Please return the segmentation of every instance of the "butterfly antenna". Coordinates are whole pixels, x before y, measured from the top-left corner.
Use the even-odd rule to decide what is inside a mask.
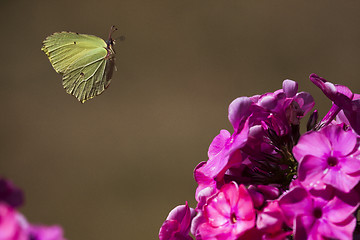
[[[113,32],[114,32],[118,29],[114,26],[111,26],[109,33],[108,41],[112,44],[113,44],[113,41],[112,36]]]

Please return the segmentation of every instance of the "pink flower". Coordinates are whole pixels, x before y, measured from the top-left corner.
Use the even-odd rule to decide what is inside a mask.
[[[0,240],[66,240],[63,236],[63,231],[61,227],[57,226],[49,226],[33,225],[28,223],[26,219],[21,213],[17,212],[15,208],[20,206],[23,202],[24,198],[22,190],[17,187],[10,181],[0,177]]]
[[[359,205],[349,205],[336,196],[330,199],[326,199],[326,193],[323,194],[323,197],[311,195],[308,191],[301,187],[296,187],[280,198],[279,205],[282,210],[288,225],[294,229],[295,236],[295,240],[314,240],[327,238],[332,239],[352,239],[352,234],[356,224],[356,220],[353,213]]]
[[[25,220],[16,210],[5,204],[0,204],[0,240],[28,240],[28,238],[26,230],[26,224],[27,224]]]
[[[193,240],[189,235],[191,220],[196,214],[195,210],[190,208],[186,201],[186,205],[182,205],[178,206],[171,211],[160,229],[159,236],[159,240]]]
[[[293,154],[299,163],[298,173],[301,184],[307,188],[324,189],[326,184],[330,185],[344,192],[349,192],[360,181],[360,158],[359,147],[357,143],[357,136],[351,129],[346,131],[343,129],[343,125],[331,125],[321,129],[319,132],[311,132],[301,137],[298,143],[293,149]]]
[[[202,240],[213,240],[217,239],[226,240],[237,239],[247,230],[252,228],[255,224],[255,213],[250,195],[244,185],[239,186],[234,182],[224,185],[217,194],[208,199],[207,203],[204,207],[203,217],[205,221],[198,228],[198,234]]]
[[[198,204],[196,209],[202,209],[203,206],[206,202],[209,197],[213,195],[218,191],[217,188],[217,184],[214,178],[208,176],[204,174],[204,172],[202,169],[206,162],[200,162],[194,171],[194,176],[195,180],[198,184],[198,186],[195,193],[195,199],[197,200]]]
[[[65,240],[65,238],[63,236],[63,231],[61,227],[59,226],[54,225],[52,226],[34,225],[30,225],[28,229],[28,230],[30,237],[31,235],[30,240]]]
[[[263,211],[258,214],[257,219],[257,229],[262,230],[267,233],[276,233],[281,231],[283,226],[284,218],[281,210],[278,205],[278,201],[271,201],[263,210]]]

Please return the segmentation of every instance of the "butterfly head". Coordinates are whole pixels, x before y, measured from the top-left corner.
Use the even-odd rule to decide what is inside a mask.
[[[108,40],[106,42],[108,48],[112,48],[112,47],[115,43],[115,41],[112,37],[113,32],[117,30],[118,29],[114,26],[113,25],[110,29]]]

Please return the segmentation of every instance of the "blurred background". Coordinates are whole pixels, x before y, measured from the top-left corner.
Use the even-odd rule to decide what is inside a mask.
[[[195,166],[201,161],[207,160],[207,149],[213,138],[223,128],[231,130],[227,117],[227,109],[230,102],[237,97],[264,93],[280,89],[285,78],[299,81],[299,90],[311,92],[322,117],[331,104],[307,78],[313,72],[332,82],[349,86],[355,92],[360,93],[360,1],[299,1],[277,0],[272,1],[164,0],[120,0],[84,1],[64,0],[22,1],[0,0],[1,45],[0,132],[0,173],[25,190],[26,204],[21,210],[31,222],[63,225],[68,240],[131,239],[157,239],[159,228],[172,208],[187,201],[195,208],[194,193],[196,186],[192,173]],[[111,25],[116,25],[119,29],[114,35],[115,39],[124,34],[126,40],[115,45],[117,70],[114,74],[112,84],[102,95],[82,104],[66,93],[61,84],[61,76],[54,71],[44,53],[40,51],[43,39],[54,32],[63,30],[96,35],[106,39]]]

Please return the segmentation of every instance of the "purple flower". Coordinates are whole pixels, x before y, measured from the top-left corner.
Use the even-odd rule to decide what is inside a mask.
[[[191,209],[186,201],[186,204],[178,206],[171,211],[160,229],[159,236],[159,240],[193,240],[189,235],[190,225],[192,218],[196,215],[195,210]]]
[[[206,176],[213,178],[221,178],[223,174],[231,165],[241,162],[241,158],[236,159],[232,158],[232,162],[231,160],[232,153],[244,146],[247,140],[249,130],[248,125],[248,121],[245,121],[244,127],[240,133],[235,133],[232,135],[226,130],[221,130],[220,134],[215,137],[210,145],[208,153],[209,159],[206,163],[201,170]]]
[[[268,93],[261,95],[256,95],[250,98],[242,97],[236,99],[229,105],[229,119],[235,130],[241,129],[242,124],[244,124],[244,120],[253,115],[252,119],[249,124],[251,126],[259,124],[271,114],[278,115],[285,122],[289,124],[299,124],[299,120],[314,106],[314,101],[312,97],[309,93],[303,92],[297,93],[298,89],[298,85],[295,81],[289,80],[283,80],[283,88],[272,93]]]
[[[359,146],[357,140],[357,135],[351,130],[344,130],[342,123],[341,125],[331,125],[321,129],[319,132],[311,132],[301,137],[298,144],[293,149],[293,153],[299,164],[298,173],[301,184],[307,188],[323,189],[327,184],[345,192],[349,192],[360,181],[360,159]]]
[[[358,94],[353,94],[350,89],[345,86],[341,85],[336,85],[331,83],[320,77],[315,74],[310,74],[310,80],[323,91],[323,92],[333,103],[332,107],[328,113],[321,122],[321,125],[326,125],[330,123],[341,110],[342,110],[348,121],[350,125],[354,130],[358,134],[360,134],[360,98]]]
[[[10,206],[14,208],[16,208],[20,206],[24,203],[24,195],[22,190],[17,187],[10,181],[3,178],[0,178],[0,202],[4,202]]]
[[[332,239],[351,239],[356,224],[356,220],[353,213],[359,205],[349,205],[336,196],[331,199],[326,199],[326,193],[324,193],[324,197],[311,195],[308,191],[300,187],[296,187],[280,198],[279,205],[282,210],[288,225],[294,229],[295,236],[295,240],[314,240],[327,238]]]
[[[275,91],[273,95],[278,99],[283,99],[284,102],[276,104],[276,108],[272,111],[277,112],[284,113],[288,123],[295,125],[300,125],[300,119],[308,112],[312,109],[314,105],[314,101],[312,97],[309,93],[303,92],[298,93],[298,86],[297,82],[290,80],[283,80],[283,89]]]
[[[281,179],[281,177],[273,177],[272,174],[276,172],[280,174],[285,166],[279,164],[280,155],[275,150],[275,145],[280,144],[286,146],[293,146],[292,141],[298,136],[290,136],[295,132],[292,128],[299,125],[299,120],[313,107],[314,103],[313,99],[310,94],[303,92],[297,93],[298,87],[296,82],[287,79],[283,83],[283,89],[278,90],[273,93],[268,93],[251,97],[241,97],[234,100],[229,106],[229,111],[228,118],[235,132],[231,133],[226,130],[221,130],[219,135],[214,138],[209,148],[208,155],[208,162],[199,164],[195,171],[195,178],[199,185],[196,195],[197,200],[199,200],[199,193],[204,193],[203,190],[206,189],[206,193],[214,193],[214,187],[220,188],[223,184],[233,181],[240,183],[259,184],[268,183],[270,179]],[[269,141],[268,132],[272,132],[274,137],[272,145]],[[270,156],[272,159],[265,164],[262,162]],[[243,175],[238,173],[246,171]],[[287,140],[290,143],[282,143]]]
[[[232,155],[236,154],[241,157],[241,161],[237,161],[239,165],[228,165],[229,170],[225,173],[226,177],[226,181],[237,181],[238,183],[257,184],[267,184],[275,179],[278,182],[272,182],[283,184],[288,175],[286,171],[287,166],[282,163],[287,161],[287,154],[298,139],[299,120],[314,106],[314,101],[310,94],[303,92],[297,93],[298,87],[296,82],[287,79],[283,83],[283,89],[278,90],[273,93],[268,93],[247,98],[243,97],[234,100],[229,107],[229,119],[234,128],[235,132],[242,128],[242,126],[248,126],[249,129],[246,144],[239,149],[242,153],[238,155],[237,151],[233,151]],[[249,122],[247,125],[244,123],[245,119]]]
[[[0,240],[28,240],[28,235],[26,230],[26,226],[27,224],[25,219],[14,209],[6,204],[1,203],[0,206]]]
[[[160,239],[190,240],[189,227],[192,235],[198,240],[282,240],[290,238],[295,240],[342,239],[350,239],[357,234],[353,232],[356,224],[355,212],[360,205],[360,95],[352,93],[347,87],[330,83],[313,74],[309,77],[333,102],[333,106],[320,123],[317,123],[318,115],[316,109],[307,123],[308,132],[300,137],[300,120],[314,107],[314,101],[310,94],[303,92],[298,93],[298,84],[290,80],[284,80],[282,89],[276,91],[250,97],[241,97],[234,100],[229,106],[228,117],[234,131],[221,130],[211,143],[208,152],[208,161],[199,163],[194,171],[194,177],[198,185],[195,196],[197,203],[195,217],[187,205],[178,210],[179,218],[169,217],[160,230]]]
[[[256,209],[264,207],[263,206],[265,201],[269,200],[273,200],[277,198],[279,195],[279,190],[277,187],[268,185],[260,185],[254,186],[256,185],[250,185],[248,188],[248,193],[249,191],[250,195],[252,198],[254,206]]]
[[[219,239],[226,240],[237,239],[247,230],[252,228],[255,224],[255,213],[250,195],[244,185],[239,186],[234,182],[224,185],[217,194],[209,198],[206,205],[203,208],[203,222],[197,229],[198,236],[203,240],[214,240]]]

